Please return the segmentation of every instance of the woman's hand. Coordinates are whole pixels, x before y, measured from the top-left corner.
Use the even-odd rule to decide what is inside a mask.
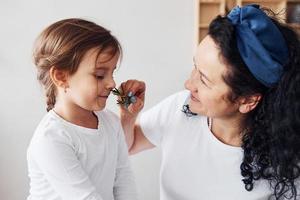
[[[135,98],[135,102],[131,103],[126,109],[126,106],[122,105],[120,106],[121,112],[121,117],[123,117],[127,118],[128,117],[133,118],[137,117],[138,113],[141,111],[144,106],[145,92],[146,87],[144,82],[136,80],[126,80],[128,81],[122,83],[119,88],[120,89],[121,89],[123,94],[127,96],[134,96]]]
[[[155,146],[145,137],[140,125],[136,124],[136,120],[139,113],[142,109],[144,105],[145,93],[146,86],[144,82],[136,80],[129,80],[122,83],[118,89],[120,95],[118,99],[121,105],[120,107],[121,113],[120,111],[121,122],[124,132],[126,141],[128,148],[130,154],[134,154],[147,149],[153,148]],[[134,97],[129,101],[123,98]]]

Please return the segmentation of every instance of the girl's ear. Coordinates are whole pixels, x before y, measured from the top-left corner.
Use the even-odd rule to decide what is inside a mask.
[[[52,66],[50,70],[50,75],[51,79],[56,86],[57,87],[65,88],[68,87],[68,72],[66,71],[57,69],[55,66]]]
[[[239,111],[240,113],[244,113],[244,114],[249,112],[255,109],[258,104],[260,101],[262,97],[262,95],[260,94],[256,94],[246,97],[242,97],[244,98],[240,99],[239,104],[240,102]]]

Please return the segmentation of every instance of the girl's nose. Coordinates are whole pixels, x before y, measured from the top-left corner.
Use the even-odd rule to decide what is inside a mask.
[[[109,90],[111,90],[116,87],[116,84],[113,78],[112,78],[109,80],[108,81],[106,85],[106,88]]]

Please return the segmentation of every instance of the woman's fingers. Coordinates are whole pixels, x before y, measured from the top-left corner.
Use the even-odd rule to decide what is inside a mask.
[[[131,92],[132,95],[141,98],[142,100],[144,99],[145,91],[146,87],[144,82],[136,80],[129,80],[127,81],[122,83],[120,87],[124,94],[124,95],[128,95]]]
[[[128,110],[130,113],[134,114],[138,114],[142,109],[144,105],[144,101],[139,98],[137,98],[136,102],[129,105]]]
[[[144,105],[145,93],[146,87],[144,82],[136,80],[129,80],[125,82],[124,82],[120,85],[119,89],[122,90],[123,95],[127,97],[129,99],[130,103],[123,106],[122,104],[121,108],[121,111],[124,112],[129,112],[134,115],[137,115],[142,109]]]

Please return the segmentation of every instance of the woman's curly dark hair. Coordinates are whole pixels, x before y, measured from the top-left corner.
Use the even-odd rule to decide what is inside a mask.
[[[268,180],[273,190],[273,194],[269,199],[296,199],[299,197],[296,184],[300,176],[300,76],[300,45],[299,38],[295,32],[286,25],[280,23],[273,16],[271,18],[283,35],[286,40],[289,50],[289,61],[284,67],[284,72],[278,84],[270,88],[264,86],[254,78],[243,61],[238,51],[236,41],[235,30],[233,26],[226,17],[218,16],[210,23],[208,35],[213,39],[220,49],[221,54],[225,63],[228,67],[228,73],[223,75],[224,81],[228,84],[232,91],[228,98],[233,102],[238,98],[242,96],[246,97],[255,94],[261,94],[262,98],[255,109],[248,114],[246,121],[246,128],[247,132],[243,135],[242,144],[244,155],[240,168],[246,190],[251,191],[255,185],[255,180],[264,179]]]

